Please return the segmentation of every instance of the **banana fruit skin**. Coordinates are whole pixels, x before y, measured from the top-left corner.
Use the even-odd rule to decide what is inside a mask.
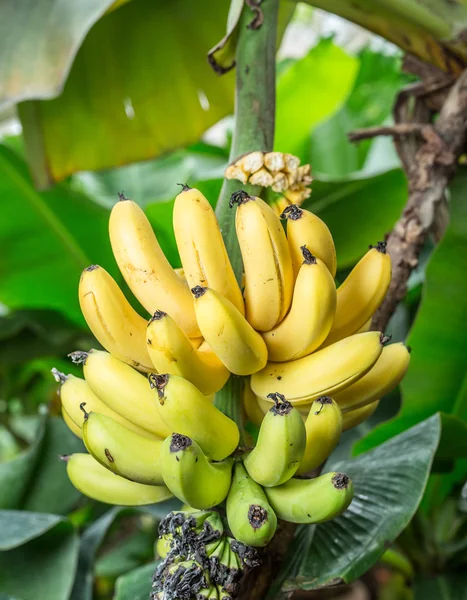
[[[236,215],[236,229],[245,271],[245,288],[244,292],[247,320],[256,331],[268,331],[277,325],[289,310],[293,292],[293,271],[289,248],[280,220],[269,205],[259,198],[250,196],[244,192],[238,192],[232,196],[231,205],[238,203]]]
[[[341,435],[343,423],[342,413],[337,403],[331,398],[324,396],[313,402],[305,423],[306,433],[306,448],[298,469],[296,474],[303,474],[308,472],[322,464],[328,457],[337,445]]]
[[[226,504],[227,518],[230,529],[237,540],[247,545],[257,547],[266,546],[273,537],[277,527],[277,517],[268,502],[265,494],[260,485],[250,478],[245,468],[241,462],[237,462],[234,467],[234,472],[231,485]]]
[[[83,438],[87,450],[99,463],[114,473],[133,481],[150,485],[164,485],[160,464],[160,451],[162,440],[151,440],[141,436],[108,417],[94,412],[89,413],[85,412],[85,418],[82,430]]]
[[[297,409],[280,394],[271,394],[274,404],[262,421],[256,446],[246,458],[244,464],[249,476],[257,483],[265,487],[278,486],[292,477],[297,470],[304,454],[306,442],[306,432],[302,417]]]
[[[186,279],[190,288],[200,286],[212,288],[232,302],[243,315],[245,310],[242,294],[231,265],[214,211],[205,196],[198,190],[183,186],[183,191],[176,197],[173,212],[173,222],[175,237]]]
[[[196,316],[203,336],[213,351],[229,371],[237,375],[248,375],[262,369],[267,363],[267,350],[266,345],[260,334],[254,330],[250,324],[231,302],[212,289],[198,286],[191,290],[195,298],[195,304]]]
[[[75,423],[71,418],[64,407],[62,405],[62,417],[69,430],[77,437],[82,440],[82,431],[81,427],[76,424]]]
[[[154,406],[170,431],[175,431],[190,437],[200,446],[202,450],[209,458],[219,461],[224,459],[235,450],[239,442],[240,435],[236,423],[221,412],[192,384],[188,381],[175,375],[162,374],[158,375],[152,374],[150,378],[150,384],[153,388],[152,394]]]
[[[380,400],[376,400],[363,406],[347,412],[343,414],[343,432],[357,426],[369,418],[376,410],[379,404]]]
[[[146,322],[131,306],[117,284],[105,269],[97,265],[91,265],[82,272],[79,285],[79,300],[82,313],[91,331],[103,347],[121,360],[144,372],[154,371],[147,349],[145,341]]]
[[[160,417],[154,402],[154,398],[147,379],[129,366],[107,352],[92,350],[88,353],[78,353],[75,361],[84,363],[83,370],[86,381],[93,392],[110,408],[124,418],[154,435],[164,438],[172,432]],[[93,410],[90,406],[86,410]]]
[[[311,353],[318,348],[327,337],[332,326],[336,309],[336,290],[334,280],[325,264],[321,260],[314,257],[305,245],[301,247],[302,263],[295,284],[292,304],[289,312],[279,325],[262,335],[268,350],[268,360],[276,362],[281,362],[298,359]]]
[[[174,433],[162,443],[160,457],[162,473],[165,483],[174,495],[181,500],[194,508],[205,509],[215,506],[224,500],[228,493],[231,482],[232,458],[221,462],[213,463],[208,460],[198,444],[190,438],[182,434]]]
[[[276,391],[286,396],[293,405],[307,404],[323,395],[331,396],[360,378],[375,364],[381,353],[385,339],[379,332],[368,332],[348,337],[328,347],[321,349],[310,355],[294,361],[282,363],[267,362],[266,367],[251,377],[251,388],[256,395],[263,399],[267,399],[269,393]]]
[[[380,356],[373,367],[359,380],[350,386],[339,392],[334,395],[334,399],[339,405],[343,412],[351,411],[365,406],[384,396],[397,387],[407,371],[410,361],[410,349],[406,347],[403,343],[395,343],[384,347]]]
[[[354,268],[343,283],[337,290],[337,304],[334,322],[328,337],[324,342],[326,346],[354,334],[366,324],[380,305],[386,295],[391,279],[391,258],[386,252],[386,242],[380,242],[374,247],[370,247],[370,249]]]
[[[291,205],[286,207],[281,215],[282,219],[287,219],[287,236],[293,267],[295,277],[297,277],[302,263],[302,255],[300,249],[305,244],[312,254],[324,262],[333,278],[335,277],[337,266],[336,252],[333,239],[328,227],[321,219],[311,212],[301,208],[297,205]]]
[[[162,311],[156,311],[147,328],[147,336],[148,352],[152,362],[157,371],[161,373],[167,373],[180,376],[190,381],[205,395],[209,395],[218,391],[224,386],[230,375],[229,371],[218,358],[213,351],[207,348],[203,350],[198,350],[194,348],[190,340],[172,318]]]
[[[189,289],[171,267],[160,247],[151,225],[144,212],[136,203],[121,196],[112,209],[109,221],[109,233],[112,249],[119,268],[130,289],[145,309],[152,315],[157,309],[169,313],[189,337],[196,337],[200,335],[196,322],[192,300]]]
[[[291,479],[280,486],[265,489],[266,495],[278,518],[294,523],[312,524],[325,522],[338,516],[346,510],[352,501],[354,492],[352,481],[346,474],[331,472],[312,479]]]
[[[89,454],[77,453],[66,457],[60,457],[66,461],[68,476],[73,485],[83,494],[97,501],[109,504],[124,506],[139,506],[161,502],[172,497],[171,492],[164,486],[147,485],[130,481],[113,473],[104,467]]]
[[[245,414],[249,421],[258,427],[260,426],[263,420],[265,412],[261,408],[258,403],[257,398],[252,391],[248,380],[244,380],[243,399],[243,406]],[[266,412],[270,407],[269,402]]]

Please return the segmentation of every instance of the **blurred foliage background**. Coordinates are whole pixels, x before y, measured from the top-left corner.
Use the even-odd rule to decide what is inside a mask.
[[[65,357],[71,351],[98,346],[80,314],[77,291],[80,272],[90,264],[102,264],[124,288],[110,249],[107,231],[108,214],[120,191],[143,206],[173,267],[180,266],[170,217],[179,181],[200,189],[215,205],[228,159],[233,107],[233,72],[219,78],[210,68],[205,55],[225,31],[228,2],[167,3],[142,0],[116,3],[91,0],[79,6],[65,24],[66,2],[28,0],[20,10],[8,7],[0,31],[8,25],[22,28],[19,38],[1,34],[0,96],[4,103],[0,132],[0,600],[67,600],[147,598],[154,561],[153,545],[158,518],[174,505],[168,503],[142,510],[112,509],[86,499],[71,486],[56,455],[80,450],[81,444],[64,426],[51,369],[80,373]],[[400,539],[412,539],[413,556],[385,554],[387,567],[375,571],[381,598],[411,598],[407,582],[416,577],[415,598],[453,598],[466,582],[457,572],[467,558],[466,498],[460,494],[467,471],[467,346],[464,339],[467,310],[467,170],[461,168],[450,190],[451,221],[438,248],[426,244],[421,262],[409,281],[409,292],[387,328],[396,341],[407,339],[413,350],[411,366],[399,392],[385,399],[370,420],[347,434],[331,460],[332,464],[369,449],[421,422],[430,423],[426,428],[406,431],[407,457],[393,468],[415,468],[421,451],[426,471],[439,441],[432,415],[441,410],[442,435],[421,508]],[[340,282],[368,248],[391,230],[407,201],[407,182],[390,139],[382,138],[349,144],[346,133],[357,128],[390,123],[395,94],[413,80],[401,71],[401,51],[360,29],[300,3],[284,34],[278,58],[276,149],[295,154],[313,167],[313,193],[306,205],[328,224],[335,238]],[[296,581],[323,567],[313,552],[311,528],[301,527],[281,577],[292,590]],[[364,573],[384,552],[380,531],[378,552],[353,571],[347,566],[348,581]],[[378,459],[383,465],[404,447],[400,440]],[[403,483],[388,476],[388,485],[403,495]],[[60,41],[52,36],[59,24],[63,27]],[[284,7],[284,25],[291,7]],[[40,43],[49,36],[56,43]]]

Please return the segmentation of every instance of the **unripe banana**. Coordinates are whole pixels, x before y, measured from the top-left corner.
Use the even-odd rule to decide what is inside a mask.
[[[346,474],[330,472],[313,479],[291,479],[280,486],[266,489],[266,495],[278,518],[294,523],[321,523],[337,517],[345,511],[352,501],[354,492],[352,482]]]
[[[159,309],[170,314],[177,323],[189,337],[199,337],[199,333],[194,312],[193,302],[189,289],[171,267],[160,247],[151,225],[144,212],[136,203],[121,196],[119,201],[114,206],[111,213],[109,223],[109,234],[113,252],[120,270],[130,289],[145,309],[151,314]]]
[[[199,326],[206,341],[217,356],[229,371],[238,375],[248,375],[262,369],[267,363],[267,350],[266,345],[260,334],[256,332],[253,328],[231,302],[213,290],[197,286],[192,291],[195,298],[195,308]]]
[[[164,534],[157,539],[155,546],[155,554],[156,558],[165,559],[172,547],[173,538],[172,534]]]
[[[173,212],[173,223],[175,236],[186,279],[190,288],[200,285],[213,289],[233,303],[240,312],[244,314],[244,305],[243,298],[229,259],[214,211],[208,201],[198,189],[192,189],[185,185],[182,192],[176,197]]]
[[[154,366],[158,372],[171,374],[180,376],[190,381],[205,395],[209,395],[218,391],[223,387],[230,375],[229,371],[218,358],[213,351],[208,348],[204,350],[196,350],[190,340],[172,318],[162,311],[156,311],[147,328],[147,334],[148,352]]]
[[[101,266],[93,265],[83,270],[79,285],[79,300],[82,313],[91,331],[103,347],[121,360],[144,372],[154,371],[146,346],[145,335],[147,323],[130,305],[114,279]]]
[[[52,371],[54,378],[61,384],[60,391],[60,396],[62,408],[77,427],[81,430],[84,420],[84,416],[80,406],[86,404],[86,410],[100,413],[109,417],[135,432],[147,438],[154,439],[155,435],[126,419],[106,405],[91,389],[85,380],[71,375],[66,375],[53,368]]]
[[[157,436],[164,438],[172,432],[162,420],[154,403],[154,396],[150,388],[147,378],[136,371],[107,352],[92,350],[87,353],[83,352],[75,352],[70,355],[74,362],[84,364],[83,370],[86,381],[93,392],[111,409],[129,421],[141,428]],[[87,410],[105,413],[88,405]]]
[[[222,460],[231,454],[237,447],[239,440],[239,431],[235,422],[226,416],[219,410],[192,384],[188,381],[175,375],[161,375],[151,374],[150,385],[157,390],[152,393],[154,406],[170,431],[176,431],[192,438],[199,444],[205,454],[215,460]]]
[[[357,264],[342,284],[337,290],[337,303],[335,316],[332,328],[324,343],[325,347],[337,341],[354,334],[365,325],[377,309],[383,300],[389,287],[391,279],[391,258],[386,252],[386,242],[379,242],[375,247],[370,246],[370,250],[365,255]]]
[[[381,354],[383,343],[388,339],[378,332],[369,332],[353,335],[325,348],[321,349],[310,355],[297,360],[284,363],[269,362],[264,369],[252,375],[251,380],[251,387],[254,393],[265,400],[272,391],[277,391],[286,396],[294,405],[307,404],[323,395],[332,395],[365,375],[374,364]]]
[[[152,485],[160,485],[164,483],[161,472],[160,463],[160,451],[162,440],[151,440],[141,436],[105,415],[93,412],[87,413],[85,407],[83,407],[85,418],[82,430],[84,443],[88,451],[98,462],[111,471],[132,481]]]
[[[76,424],[74,422],[68,414],[65,408],[62,405],[62,416],[65,423],[70,431],[76,436],[81,439],[82,439],[82,429]]]
[[[302,474],[307,473],[322,464],[328,457],[337,445],[341,436],[343,421],[342,413],[339,407],[335,401],[327,396],[324,396],[313,402],[305,423],[306,433],[306,448],[298,469],[296,474]]]
[[[255,425],[259,427],[263,420],[265,412],[261,408],[258,403],[257,398],[252,391],[248,380],[244,380],[243,399],[243,405],[247,419]],[[267,412],[271,406],[268,402]]]
[[[243,462],[250,477],[259,484],[267,487],[280,485],[292,477],[296,471],[304,454],[306,442],[306,431],[301,415],[283,395],[276,393],[270,396],[274,401],[274,405],[268,412],[262,421],[256,446]]]
[[[147,485],[130,481],[113,473],[101,465],[90,454],[78,453],[69,456],[61,457],[67,464],[67,471],[70,481],[80,492],[89,497],[100,502],[123,506],[138,506],[161,502],[173,496],[166,486]]]
[[[371,403],[356,409],[347,412],[343,414],[343,432],[348,430],[359,425],[371,416],[376,410],[379,404],[380,400],[376,400]]]
[[[165,483],[174,495],[184,502],[195,508],[206,509],[215,506],[224,500],[229,490],[231,480],[232,458],[221,462],[213,463],[208,460],[198,444],[192,439],[182,434],[174,433],[163,442],[160,456],[162,473]]]
[[[245,192],[239,191],[231,197],[230,205],[238,204],[236,216],[236,229],[245,271],[245,288],[244,293],[247,319],[254,329],[260,331],[268,331],[281,321],[289,309],[293,292],[293,274],[292,263],[286,237],[279,218],[261,198],[251,197]]]
[[[301,247],[305,244],[312,254],[324,262],[333,277],[335,276],[337,268],[336,252],[332,236],[326,224],[318,217],[310,211],[303,209],[296,205],[291,205],[284,209],[281,218],[287,219],[287,236],[295,277],[297,277],[302,263]]]
[[[227,518],[230,529],[237,540],[247,545],[258,547],[267,545],[274,535],[277,527],[277,519],[275,514],[268,502],[265,494],[260,485],[250,478],[245,468],[241,462],[237,462],[234,467],[234,472],[231,485],[226,504]]]
[[[334,400],[337,402],[344,413],[367,405],[384,396],[393,390],[400,383],[408,368],[410,361],[410,350],[402,343],[396,343],[384,347],[380,356],[373,367],[369,370],[367,374],[355,383],[334,395]]]
[[[311,353],[320,346],[327,336],[332,327],[336,306],[336,289],[334,280],[324,262],[314,257],[306,247],[302,246],[301,250],[303,261],[296,280],[291,308],[286,317],[274,329],[262,334],[268,350],[268,357],[270,361],[280,362],[298,359]]]

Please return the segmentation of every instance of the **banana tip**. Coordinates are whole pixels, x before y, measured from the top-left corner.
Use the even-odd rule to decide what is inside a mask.
[[[287,415],[291,411],[293,407],[291,403],[287,401],[284,395],[277,392],[267,394],[267,398],[268,398],[274,401],[274,406],[270,410],[274,415],[278,415],[283,416]]]
[[[230,199],[229,202],[229,207],[231,208],[236,204],[239,206],[253,199],[246,191],[242,190],[238,190],[232,194]]]
[[[58,455],[59,460],[60,460],[64,462],[68,462],[71,457],[70,455]]]
[[[177,185],[182,187],[182,192],[186,192],[192,189],[187,183],[177,183]]]
[[[118,197],[119,201],[127,201],[130,199],[125,196],[123,190],[122,192],[118,192]]]
[[[75,364],[85,364],[89,354],[88,352],[80,351],[75,351],[69,354],[68,355],[68,356],[72,361]]]
[[[253,504],[249,506],[248,515],[248,520],[253,529],[258,529],[262,527],[266,523],[268,519],[268,515],[266,510],[262,507],[258,505]]]
[[[57,383],[64,384],[68,378],[68,376],[64,374],[65,373],[59,371],[55,367],[51,369],[51,372],[54,378]]]
[[[174,433],[171,440],[170,445],[170,451],[174,453],[185,450],[187,448],[192,445],[192,441],[189,437],[182,434]]]
[[[350,482],[350,478],[345,474],[341,473],[337,473],[332,477],[332,482],[334,486],[337,490],[341,490],[345,489],[349,486]]]
[[[280,216],[281,219],[290,219],[294,221],[299,219],[303,216],[303,211],[299,206],[295,204],[290,204],[292,205],[287,206],[284,210]]]
[[[193,287],[191,290],[191,292],[196,299],[200,298],[202,296],[206,293],[207,288],[198,285],[198,286]]]
[[[375,249],[379,252],[383,254],[387,254],[386,253],[387,242],[383,241],[378,241],[376,245],[369,245],[369,249]]]

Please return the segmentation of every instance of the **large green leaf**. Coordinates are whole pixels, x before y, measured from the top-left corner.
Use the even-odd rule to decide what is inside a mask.
[[[17,510],[0,510],[0,530],[2,533],[0,540],[0,551],[10,550],[18,547],[44,534],[55,527],[60,523],[63,523],[63,518],[59,515],[28,512]]]
[[[197,140],[204,131],[233,109],[233,73],[218,77],[209,65],[205,56],[224,30],[229,3],[200,0],[196,3],[179,0],[139,0],[128,3],[101,19],[88,34],[76,57],[62,93],[58,98],[46,101],[30,101],[20,105],[20,113],[25,135],[27,149],[36,180],[42,186],[49,181],[59,180],[76,171],[102,169],[150,158]]]
[[[152,576],[158,563],[152,563],[134,570],[127,574],[122,576],[117,579],[114,600],[147,600],[151,590],[152,580]]]
[[[326,523],[315,526],[299,526],[296,537],[286,557],[279,583],[285,579],[284,590],[302,589],[309,590],[325,586],[351,582],[368,570],[379,558],[390,543],[397,537],[414,515],[423,494],[440,436],[440,418],[435,415],[373,450],[355,459],[326,465],[327,472],[333,470],[344,472],[351,476],[355,489],[355,497],[348,510],[341,516]]]

